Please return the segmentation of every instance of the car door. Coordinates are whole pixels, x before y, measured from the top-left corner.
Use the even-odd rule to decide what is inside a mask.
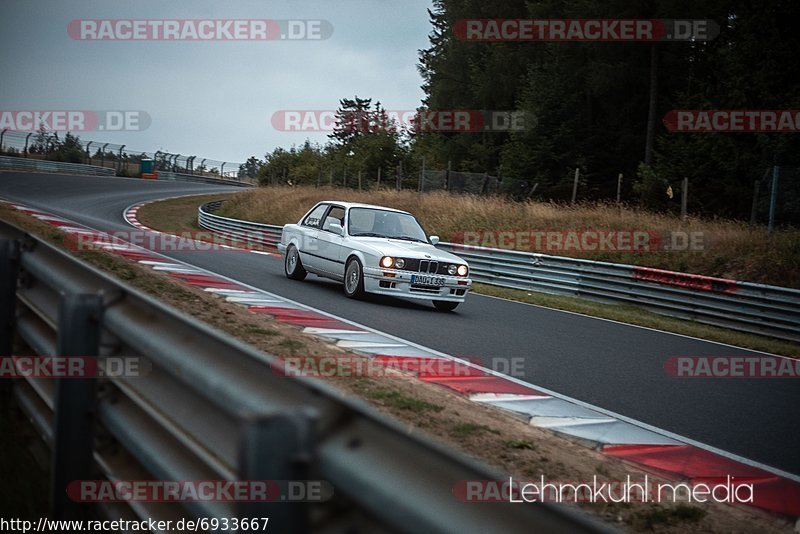
[[[307,270],[314,271],[320,271],[322,267],[318,252],[318,239],[319,229],[325,214],[329,208],[328,204],[324,203],[318,205],[310,211],[300,224],[301,234],[298,246],[301,261]]]
[[[344,270],[343,243],[344,237],[331,229],[331,224],[339,224],[343,229],[344,225],[345,211],[344,207],[333,204],[325,215],[322,222],[318,233],[317,240],[320,268],[333,277],[343,280]]]

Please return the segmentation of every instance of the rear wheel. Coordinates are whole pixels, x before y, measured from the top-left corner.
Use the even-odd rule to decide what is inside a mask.
[[[364,283],[362,266],[358,258],[353,257],[347,262],[344,283],[344,289],[345,295],[349,298],[361,298],[364,294]]]
[[[459,302],[446,301],[442,301],[436,300],[437,301],[432,301],[434,306],[438,311],[449,312],[454,310],[458,306]]]
[[[285,273],[288,278],[295,280],[303,280],[307,277],[307,272],[304,268],[300,259],[299,252],[294,245],[290,245],[286,251],[285,264]]]

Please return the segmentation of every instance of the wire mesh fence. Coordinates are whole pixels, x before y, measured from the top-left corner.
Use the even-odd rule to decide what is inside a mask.
[[[0,133],[0,154],[7,156],[40,159],[92,165],[116,169],[117,174],[123,176],[138,176],[140,172],[140,164],[143,159],[152,159],[154,163],[154,170],[212,177],[235,178],[239,176],[241,163],[224,161],[192,155],[177,154],[159,150],[155,151],[140,151],[131,149],[124,145],[92,140],[83,140],[69,133],[61,135],[55,132],[21,132],[3,129]]]
[[[768,167],[762,177],[754,183],[753,200],[750,225],[765,224],[771,227],[776,226],[800,226],[800,167]]]

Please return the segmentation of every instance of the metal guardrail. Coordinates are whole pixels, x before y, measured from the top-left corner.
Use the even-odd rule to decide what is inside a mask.
[[[220,185],[229,185],[241,187],[254,187],[255,184],[245,180],[239,180],[223,178],[217,178],[192,174],[179,173],[164,171],[158,171],[158,179],[161,180],[180,181],[204,183]]]
[[[223,201],[213,201],[203,204],[198,210],[198,223],[200,227],[213,231],[224,237],[240,243],[248,243],[253,248],[277,249],[277,245],[280,241],[283,226],[269,225],[228,218],[213,214],[213,212],[219,209]]]
[[[440,242],[437,247],[454,253],[469,262],[472,279],[478,282],[509,288],[580,297],[598,301],[637,305],[655,313],[722,327],[793,341],[800,341],[800,290],[753,283],[728,280],[628,265],[524,252]],[[279,240],[282,227],[255,223],[222,217],[213,214],[222,204],[219,200],[198,207],[198,222],[201,227],[238,239],[259,239],[262,244],[274,247]]]
[[[101,176],[115,176],[115,169],[89,165],[62,162],[30,158],[0,156],[0,171],[26,171],[33,172],[54,173],[75,174]]]
[[[270,368],[274,358],[213,329],[108,276],[42,240],[0,220],[0,355],[11,355],[13,330],[40,356],[121,356],[145,358],[153,367],[147,376],[82,379],[42,379],[28,376],[13,382],[13,396],[53,451],[52,498],[54,518],[81,518],[86,508],[67,499],[63,486],[70,480],[98,480],[98,473],[110,480],[325,480],[335,489],[333,499],[320,503],[144,502],[98,503],[98,515],[110,518],[168,520],[183,518],[269,517],[269,529],[274,532],[337,531],[459,532],[598,531],[607,530],[573,509],[549,504],[465,503],[453,497],[452,486],[463,480],[503,480],[496,471],[414,434],[360,402],[344,398],[340,392],[317,380],[281,376]]]

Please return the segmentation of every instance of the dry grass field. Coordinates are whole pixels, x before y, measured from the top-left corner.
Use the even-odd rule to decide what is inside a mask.
[[[525,234],[531,231],[614,231],[626,233],[641,231],[661,237],[663,243],[688,244],[685,250],[616,251],[557,250],[545,247],[538,252],[639,265],[692,273],[799,288],[800,281],[800,230],[780,230],[769,237],[764,226],[749,230],[747,224],[734,221],[693,218],[684,221],[678,217],[612,205],[594,204],[569,205],[535,202],[513,202],[501,197],[482,197],[434,192],[421,194],[411,191],[380,190],[362,191],[333,188],[270,186],[236,193],[224,204],[222,215],[277,225],[295,222],[317,201],[331,199],[378,204],[405,210],[414,213],[428,233],[438,235],[445,241],[456,240],[460,242],[466,232],[482,231],[479,244],[492,244],[492,237],[498,232],[515,232]],[[512,238],[512,247],[521,244],[531,250],[531,246]],[[695,238],[694,248],[685,238]]]

